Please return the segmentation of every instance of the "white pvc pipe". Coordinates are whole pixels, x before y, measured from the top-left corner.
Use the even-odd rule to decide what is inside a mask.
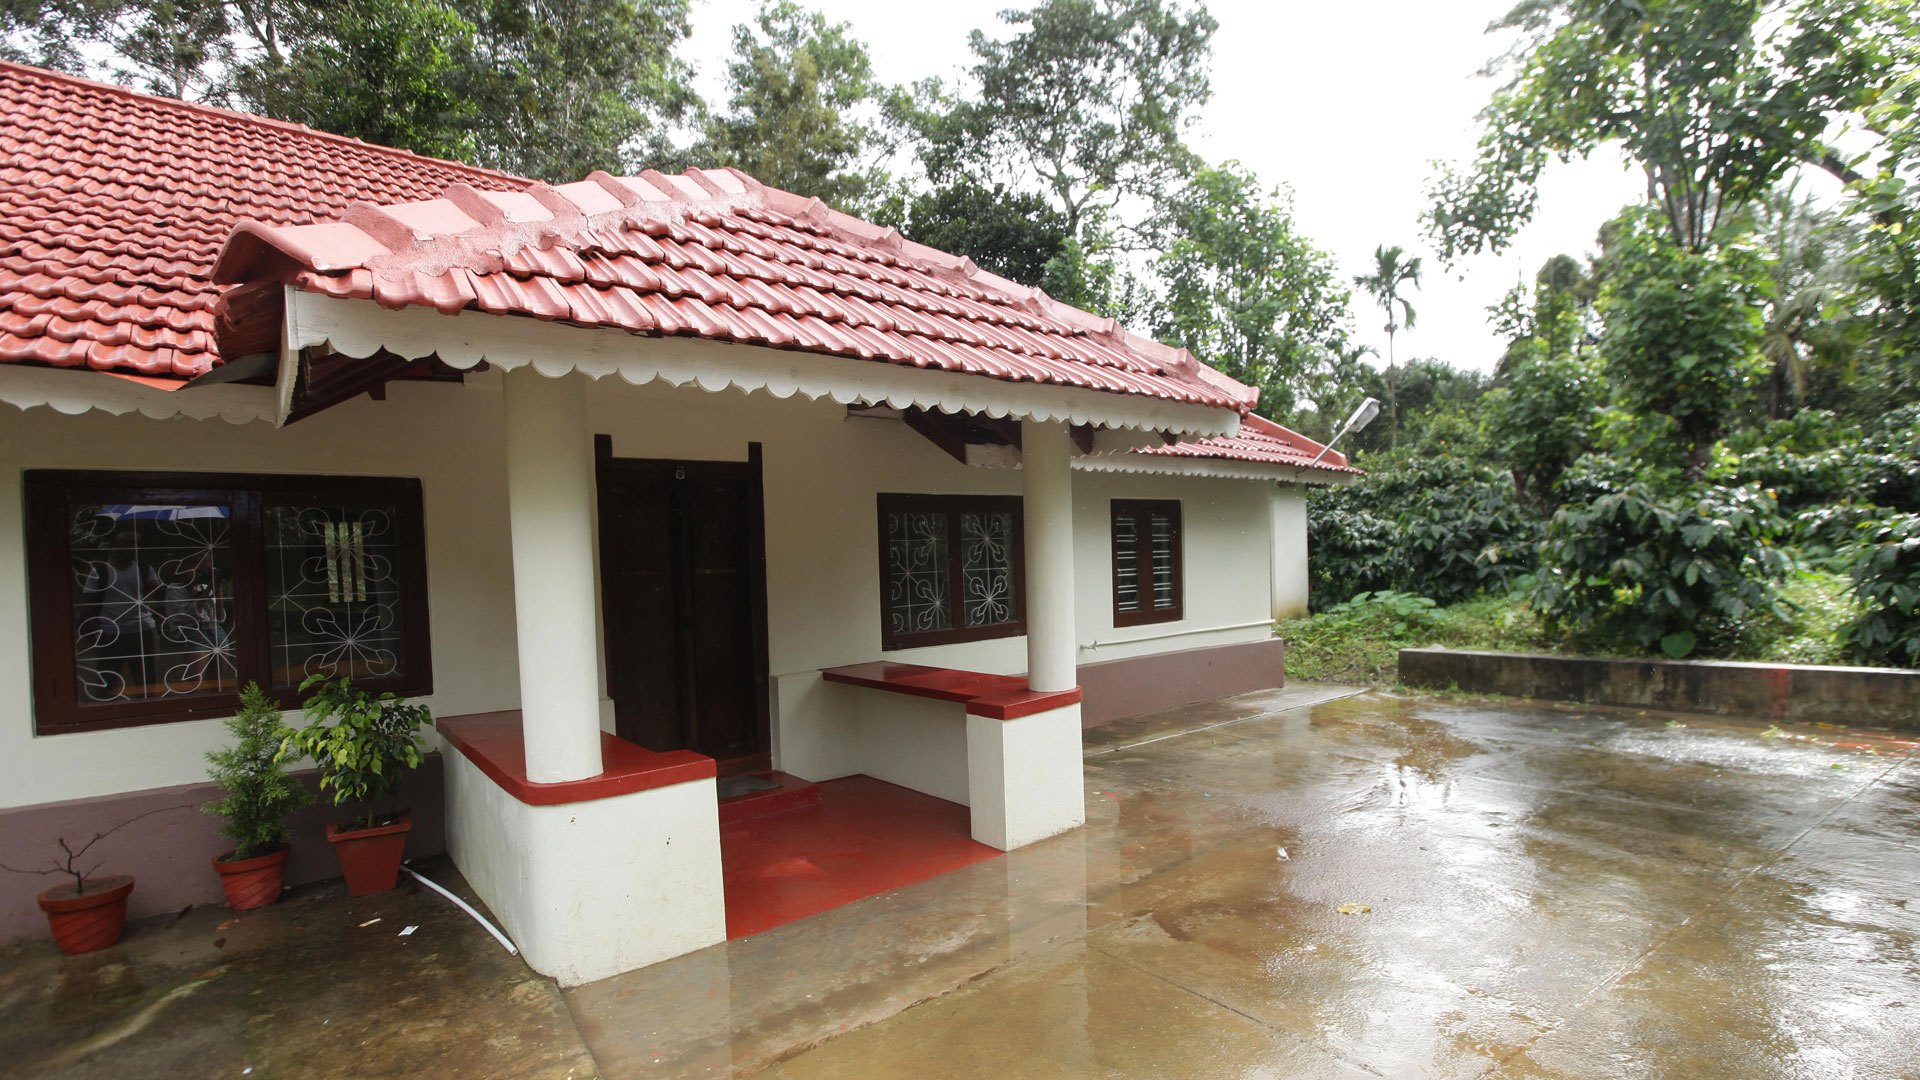
[[[476,910],[455,894],[420,874],[411,867],[402,865],[403,869],[418,881],[452,902],[476,921],[485,929],[512,955],[518,955],[518,949],[503,933]]]
[[[553,379],[529,367],[504,373],[505,441],[523,736],[528,780],[539,783],[579,780],[602,772],[593,522],[596,485],[591,435],[586,418],[584,377],[573,373]]]
[[[1025,420],[1022,424],[1022,462],[1026,548],[1026,608],[1029,688],[1041,692],[1068,691],[1078,685],[1072,522],[1072,443],[1065,423]]]

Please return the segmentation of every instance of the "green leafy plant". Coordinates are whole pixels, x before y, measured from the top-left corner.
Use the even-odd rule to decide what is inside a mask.
[[[1765,370],[1759,350],[1766,278],[1756,253],[1746,245],[1729,243],[1706,255],[1673,243],[1648,210],[1628,211],[1608,247],[1609,276],[1598,301],[1605,327],[1600,346],[1607,376],[1622,405],[1635,414],[1656,413],[1672,418],[1677,442],[1655,447],[1657,463],[1680,462],[1689,481],[1700,478],[1746,384]]]
[[[393,799],[408,775],[422,764],[423,756],[417,730],[432,721],[426,706],[408,704],[389,691],[376,695],[353,686],[347,676],[331,681],[314,675],[300,684],[303,693],[317,686],[302,702],[307,726],[286,732],[280,754],[284,758],[296,752],[312,758],[320,770],[320,789],[331,792],[335,806],[353,803],[363,808],[355,826],[369,829],[376,824],[380,807]]]
[[[1788,568],[1789,558],[1773,544],[1781,529],[1773,497],[1758,488],[1708,488],[1689,495],[1661,499],[1643,484],[1599,496],[1591,504],[1562,506],[1550,523],[1541,550],[1532,605],[1552,629],[1607,647],[1660,648],[1668,657],[1680,658],[1698,651],[1721,652],[1737,644],[1758,619],[1785,619],[1789,612],[1775,585]]]
[[[207,752],[211,778],[225,791],[223,798],[205,805],[204,810],[223,819],[220,834],[234,844],[232,859],[242,860],[263,855],[284,842],[290,834],[287,819],[292,812],[312,802],[312,795],[284,769],[281,751],[286,734],[278,705],[255,683],[250,681],[240,694],[241,710],[225,723],[235,742],[231,747]]]
[[[1405,456],[1368,458],[1369,477],[1360,484],[1312,495],[1309,504],[1310,596],[1321,610],[1365,592],[1399,592],[1429,597],[1442,604],[1452,604],[1482,591],[1504,592],[1530,568],[1539,527],[1521,512],[1511,483],[1492,468],[1457,457],[1408,452]]]
[[[1484,399],[1487,439],[1492,454],[1512,472],[1517,500],[1542,517],[1553,508],[1559,478],[1587,449],[1604,387],[1594,365],[1572,355],[1554,355],[1543,338],[1531,338],[1515,343],[1506,356],[1503,383]]]
[[[1865,611],[1840,631],[1850,654],[1865,662],[1920,666],[1920,514],[1898,515],[1871,525],[1853,567],[1854,592]]]

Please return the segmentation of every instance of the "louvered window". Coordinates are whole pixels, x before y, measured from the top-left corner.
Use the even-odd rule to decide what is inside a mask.
[[[1126,626],[1180,620],[1183,616],[1181,526],[1181,504],[1174,500],[1113,500],[1111,518],[1114,626]]]

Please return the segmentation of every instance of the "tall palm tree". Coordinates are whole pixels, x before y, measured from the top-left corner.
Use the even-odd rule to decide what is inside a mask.
[[[1397,374],[1394,352],[1394,336],[1400,328],[1412,329],[1416,321],[1416,311],[1401,291],[1403,285],[1419,289],[1422,271],[1420,257],[1407,258],[1404,249],[1397,245],[1379,245],[1375,253],[1375,267],[1372,273],[1355,276],[1354,283],[1370,294],[1387,315],[1388,357],[1387,384],[1390,444],[1397,447],[1398,420],[1397,415]],[[1395,321],[1395,305],[1400,309],[1401,321]]]

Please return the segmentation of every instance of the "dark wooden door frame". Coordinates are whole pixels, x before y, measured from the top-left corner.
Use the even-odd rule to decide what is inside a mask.
[[[748,556],[752,670],[758,742],[769,749],[750,756],[720,763],[723,774],[770,768],[771,727],[770,658],[767,608],[763,446],[758,442],[749,442],[746,465],[748,488]],[[601,566],[602,634],[607,667],[604,688],[609,698],[613,698],[613,663],[620,654],[620,624],[614,613],[613,577]],[[604,496],[609,471],[620,461],[642,461],[667,465],[740,464],[732,462],[703,462],[691,459],[615,459],[610,434],[596,434],[594,440],[596,464],[596,507]],[[599,557],[603,560],[618,548],[611,531],[610,514],[599,514]],[[683,723],[691,723],[697,708],[691,696],[682,696]],[[694,657],[683,654],[681,677],[692,687],[689,668]],[[686,583],[676,580],[675,592],[684,598]]]

